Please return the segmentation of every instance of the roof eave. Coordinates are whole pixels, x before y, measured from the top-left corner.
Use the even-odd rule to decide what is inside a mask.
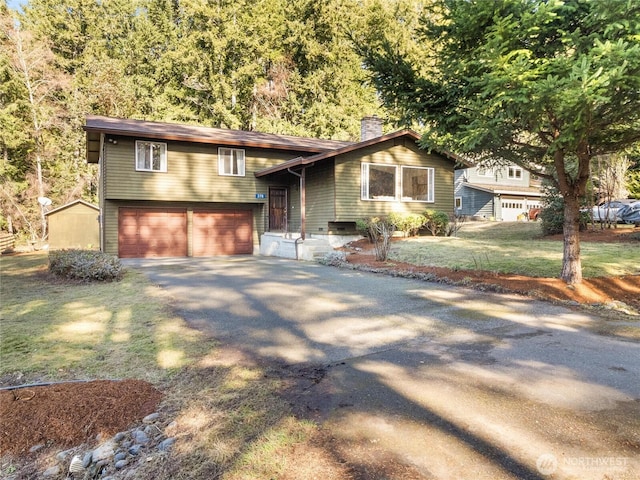
[[[122,119],[89,115],[83,128],[87,136],[99,134],[115,136],[145,138],[149,139],[244,147],[285,151],[294,151],[314,154],[341,147],[349,142],[344,142],[311,138],[230,130],[205,127]],[[259,138],[249,138],[253,135]],[[176,132],[175,130],[185,130]]]
[[[256,177],[261,177],[296,167],[306,165],[343,154],[405,136],[412,138],[416,143],[421,137],[415,131],[408,129],[401,130],[343,147],[321,153],[308,157],[298,157],[287,162],[254,173]],[[457,163],[463,162],[463,160],[450,152],[435,152]]]

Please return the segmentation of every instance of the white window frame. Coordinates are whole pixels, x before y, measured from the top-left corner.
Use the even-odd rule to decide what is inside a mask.
[[[400,191],[402,196],[401,198],[403,202],[434,203],[434,183],[435,169],[431,167],[422,167],[412,166],[406,165],[408,166],[401,166],[400,184],[401,182]],[[421,170],[426,170],[427,174],[427,200],[417,200],[410,197],[404,197],[404,169]]]
[[[225,147],[218,147],[218,156],[219,176],[236,176],[245,177],[245,167],[246,163],[245,156],[245,150]],[[234,169],[230,162],[231,161],[237,162],[236,171],[234,174]]]
[[[486,177],[493,178],[495,177],[495,173],[493,168],[485,167],[477,167],[477,175],[480,177]]]
[[[361,165],[361,200],[368,201],[397,201],[417,203],[435,203],[435,168],[406,165],[398,165],[363,162]],[[423,170],[427,171],[427,200],[416,200],[410,197],[403,197],[403,181],[404,169]],[[394,170],[394,189],[393,196],[381,196],[374,199],[370,193],[370,169],[372,166],[377,167],[381,167]]]
[[[456,211],[457,210],[461,210],[463,206],[463,197],[460,196],[456,196],[454,202]]]
[[[517,166],[509,166],[508,169],[508,173],[507,177],[510,179],[515,180],[523,180],[524,175],[523,174],[523,170],[521,167]],[[517,175],[516,172],[520,172]]]
[[[398,174],[398,166],[396,165],[369,163],[363,162],[361,168],[361,199],[368,201],[397,201],[399,185]],[[371,198],[369,191],[370,166],[374,166],[394,169],[394,191],[393,196],[386,196],[375,198]]]
[[[167,172],[167,145],[166,143],[143,140],[137,140],[135,143],[135,171],[160,172]],[[153,168],[153,149],[160,149],[160,163],[159,168]],[[140,158],[140,152],[144,149],[145,153],[145,158]],[[146,156],[147,154],[151,155],[149,159]],[[148,166],[146,166],[148,159],[149,161]]]

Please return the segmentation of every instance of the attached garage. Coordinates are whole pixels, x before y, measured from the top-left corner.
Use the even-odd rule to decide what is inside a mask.
[[[221,255],[253,254],[253,246],[252,212],[248,210],[240,210],[236,211],[193,211],[193,256],[197,257]]]
[[[187,218],[186,209],[123,208],[118,209],[118,255],[122,258],[158,257],[178,257],[187,256]]]
[[[182,208],[168,208],[120,207],[118,211],[118,256],[123,258],[164,257],[183,257],[188,256],[201,257],[221,255],[253,254],[253,215],[251,210],[193,210]]]

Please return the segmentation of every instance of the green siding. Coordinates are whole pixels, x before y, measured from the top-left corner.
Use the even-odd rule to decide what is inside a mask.
[[[268,192],[268,182],[264,179],[258,179],[253,175],[257,171],[278,164],[295,157],[295,153],[277,152],[245,149],[245,177],[223,176],[218,175],[218,148],[214,145],[191,144],[176,142],[167,142],[167,172],[141,172],[135,170],[135,139],[127,138],[119,138],[117,144],[106,143],[106,165],[104,182],[105,188],[104,199],[151,200],[197,202],[219,202],[256,203],[255,194]]]
[[[336,216],[335,221],[354,221],[359,218],[380,215],[385,215],[391,212],[421,213],[427,209],[440,210],[452,215],[454,208],[454,166],[453,161],[435,154],[429,154],[421,149],[410,139],[398,139],[343,155],[336,159],[335,171],[336,181],[335,192]],[[361,163],[372,163],[405,166],[430,167],[434,168],[434,202],[371,201],[367,200],[361,200]]]
[[[316,233],[322,233],[326,234],[328,230],[328,222],[333,221],[336,215],[335,206],[335,187],[334,164],[333,159],[329,159],[315,167],[307,168],[306,177],[306,231],[311,234]]]
[[[253,213],[253,243],[256,248],[259,244],[260,235],[265,232],[265,224],[267,206],[262,204],[256,204],[250,205],[239,203],[199,203],[177,202],[149,201],[110,201],[105,201],[102,213],[104,216],[104,237],[105,241],[103,251],[110,254],[118,255],[118,211],[119,207],[141,208],[147,207],[152,208],[180,208],[186,211],[201,210],[241,210],[251,209]]]
[[[70,248],[95,248],[99,247],[99,225],[98,221],[99,211],[95,208],[79,203],[68,207],[52,213],[47,216],[49,237],[49,245],[51,249]]]

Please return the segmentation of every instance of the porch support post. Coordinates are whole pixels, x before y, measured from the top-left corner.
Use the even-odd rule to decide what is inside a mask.
[[[300,204],[301,220],[301,236],[302,240],[305,240],[306,234],[306,185],[305,181],[306,173],[306,168],[301,169],[300,182],[300,198],[301,206]]]
[[[305,241],[306,233],[306,186],[305,182],[306,172],[306,167],[302,167],[301,173],[294,172],[291,168],[288,168],[289,173],[297,176],[300,180],[300,205],[301,227],[300,229],[301,233],[301,239]]]

